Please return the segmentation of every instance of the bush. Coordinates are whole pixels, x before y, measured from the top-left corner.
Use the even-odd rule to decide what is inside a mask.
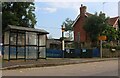
[[[115,48],[118,50],[120,50],[120,45]]]
[[[111,45],[109,44],[104,44],[103,47],[104,48],[110,49],[111,47]]]

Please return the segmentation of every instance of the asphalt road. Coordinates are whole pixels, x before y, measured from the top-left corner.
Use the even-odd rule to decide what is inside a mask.
[[[112,60],[110,61],[95,62],[87,63],[75,64],[67,65],[57,66],[47,67],[31,68],[22,69],[10,70],[3,70],[2,73],[3,76],[118,76],[118,60]]]

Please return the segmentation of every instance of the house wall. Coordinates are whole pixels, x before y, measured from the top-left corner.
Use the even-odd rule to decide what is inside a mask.
[[[80,15],[78,18],[78,19],[74,25],[74,29],[73,27],[74,33],[74,41],[78,43],[81,43],[84,45],[84,44],[87,40],[87,34],[83,27],[84,27],[85,19],[87,18],[86,13],[86,11],[87,7],[82,5],[81,3],[80,12],[79,16]],[[78,44],[78,45],[79,45],[80,44]]]
[[[85,16],[81,17],[80,17],[74,26],[74,41],[76,42],[80,41],[81,42],[86,42],[87,37],[86,34],[86,33],[83,27],[84,25],[85,20]]]
[[[47,39],[47,49],[61,49],[61,41],[52,39]]]

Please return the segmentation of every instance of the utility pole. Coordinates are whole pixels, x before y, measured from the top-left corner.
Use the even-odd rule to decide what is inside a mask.
[[[103,2],[103,14],[104,12],[104,4],[107,2]]]

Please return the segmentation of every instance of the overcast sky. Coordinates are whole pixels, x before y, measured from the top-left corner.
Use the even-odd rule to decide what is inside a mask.
[[[79,9],[82,3],[83,5],[87,6],[87,12],[94,14],[96,12],[100,13],[98,12],[102,11],[105,12],[106,16],[113,17],[118,16],[118,1],[116,0],[113,1],[115,2],[112,2],[108,1],[110,2],[103,0],[98,2],[94,2],[94,0],[93,0],[90,2],[86,1],[88,2],[82,2],[74,0],[74,1],[72,0],[68,1],[66,0],[62,2],[58,0],[57,1],[56,3],[56,1],[44,0],[44,2],[36,0],[35,5],[36,9],[35,12],[37,20],[37,23],[36,28],[41,28],[47,30],[50,34],[47,36],[51,35],[54,38],[60,38],[61,36],[61,26],[63,22],[67,18],[71,18],[69,19],[75,20],[75,19],[80,12],[80,10]]]

